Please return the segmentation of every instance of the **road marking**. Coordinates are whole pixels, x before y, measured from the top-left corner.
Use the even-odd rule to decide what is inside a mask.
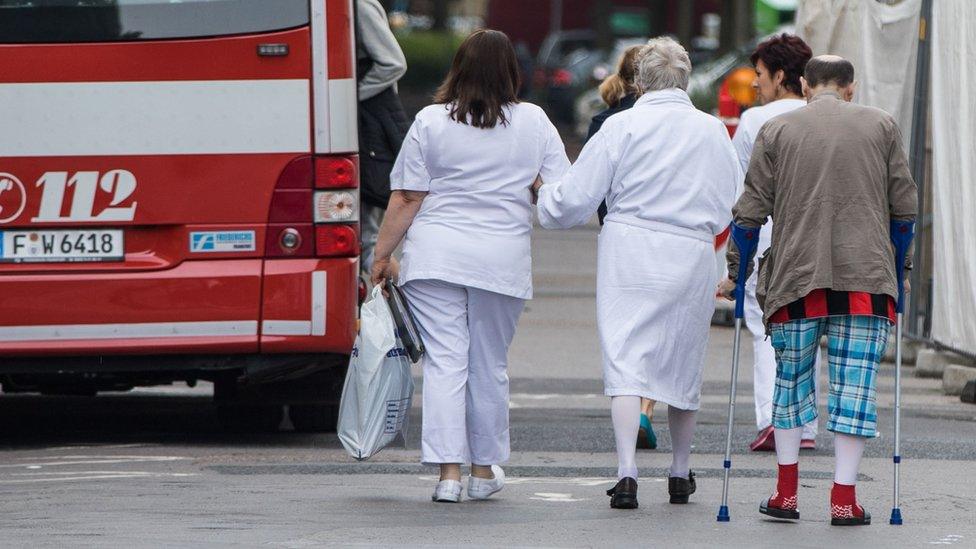
[[[963,539],[963,536],[959,535],[947,535],[937,540],[928,542],[928,544],[933,545],[952,545],[957,543]]]
[[[189,459],[185,457],[173,456],[60,456],[52,459],[69,460],[67,461],[37,461],[36,463],[22,464],[0,464],[0,468],[17,468],[46,467],[101,464],[137,463],[150,462],[169,462]],[[38,458],[18,458],[22,460],[35,460]]]
[[[0,485],[57,482],[103,480],[120,480],[150,478],[183,478],[197,475],[190,473],[159,473],[140,471],[111,472],[101,471],[90,471],[92,472],[50,473],[25,473],[10,475],[24,478],[0,479]]]
[[[577,498],[573,498],[571,493],[536,493],[528,499],[549,502],[574,502],[585,501],[585,499]]]
[[[605,477],[506,477],[506,485],[538,484],[549,485],[568,485],[584,487],[591,487],[607,485],[612,486],[617,482],[614,478]],[[417,479],[427,482],[435,482],[439,480],[439,476],[421,476]],[[649,478],[640,480],[642,482],[665,482],[665,478]]]

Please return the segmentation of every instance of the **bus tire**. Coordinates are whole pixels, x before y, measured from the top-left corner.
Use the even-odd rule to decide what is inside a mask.
[[[277,432],[284,416],[283,406],[266,404],[219,403],[217,407],[218,420],[223,428],[228,431],[237,433],[250,432]]]
[[[338,404],[308,405],[293,405],[289,406],[289,417],[296,431],[307,433],[327,433],[336,431],[338,418],[339,408]]]

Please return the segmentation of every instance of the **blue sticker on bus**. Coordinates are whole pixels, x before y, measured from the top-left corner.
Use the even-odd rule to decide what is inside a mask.
[[[255,231],[207,231],[203,232],[190,232],[190,251],[194,253],[233,252],[240,252],[255,251]]]

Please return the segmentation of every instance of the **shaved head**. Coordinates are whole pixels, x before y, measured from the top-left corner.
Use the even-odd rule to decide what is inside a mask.
[[[811,58],[805,66],[804,77],[808,85],[813,88],[826,85],[831,85],[841,88],[851,85],[854,80],[854,68],[850,61],[835,55],[822,55]]]

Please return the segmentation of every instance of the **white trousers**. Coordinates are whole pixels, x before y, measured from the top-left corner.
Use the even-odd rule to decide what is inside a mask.
[[[402,286],[427,352],[423,361],[423,381],[422,462],[429,464],[452,463],[497,464],[507,461],[510,454],[509,423],[509,382],[507,374],[507,352],[513,338],[518,319],[524,307],[523,299],[437,280],[413,280]]]
[[[760,308],[756,297],[757,275],[755,269],[752,275],[747,281],[746,287],[745,316],[746,325],[753,337],[754,367],[754,395],[757,430],[760,431],[772,425],[772,403],[776,378],[776,364],[775,351],[766,335],[763,320],[763,312]],[[803,426],[802,439],[815,439],[818,431],[818,419]],[[815,393],[819,399],[819,379],[821,359],[819,350],[815,362]],[[762,228],[767,229],[768,224]]]

